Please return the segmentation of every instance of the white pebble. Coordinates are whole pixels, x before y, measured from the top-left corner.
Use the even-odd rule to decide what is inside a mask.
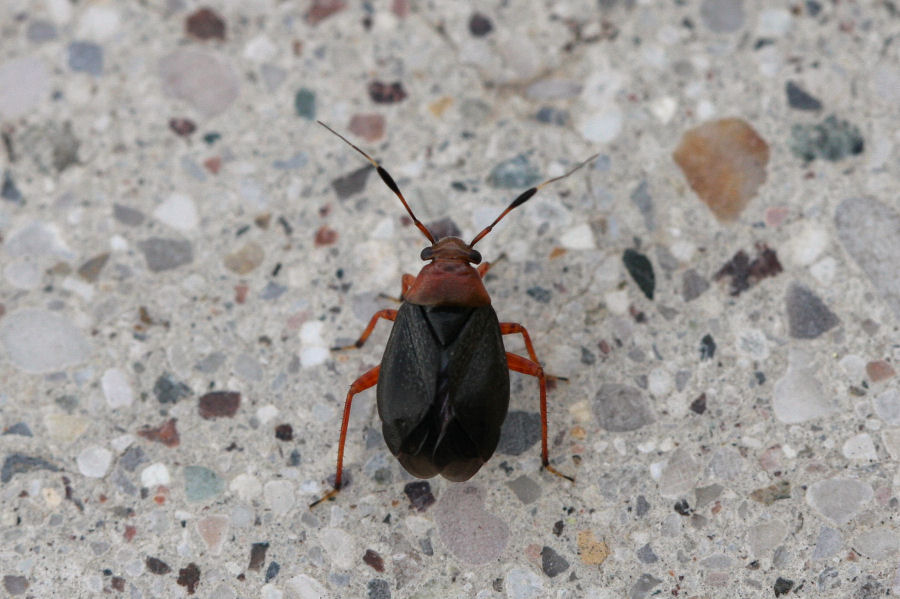
[[[305,574],[301,574],[287,580],[287,586],[297,595],[299,599],[323,599],[329,596],[325,587],[316,580]]]
[[[627,289],[609,292],[604,295],[604,302],[612,314],[623,315],[627,313],[630,304]]]
[[[623,116],[621,110],[616,107],[612,107],[597,113],[583,121],[579,129],[583,137],[588,141],[594,143],[607,143],[615,139],[620,133],[623,127]]]
[[[873,406],[877,415],[881,418],[888,424],[892,426],[900,425],[900,390],[894,389],[888,389],[873,399]]]
[[[684,240],[680,240],[673,243],[669,248],[672,255],[681,262],[689,262],[693,256],[696,250],[696,245],[690,241]]]
[[[42,270],[35,261],[29,259],[12,261],[4,268],[4,276],[7,282],[12,286],[18,289],[29,290],[35,289],[40,286],[42,280],[43,274]]]
[[[873,442],[870,436],[866,433],[861,433],[850,438],[843,444],[842,451],[843,455],[848,459],[855,460],[877,460],[877,453]]]
[[[345,569],[353,568],[356,563],[357,558],[357,554],[354,537],[345,531],[337,528],[330,527],[321,530],[318,535],[318,539],[324,549],[333,562],[338,568]]]
[[[264,486],[263,491],[265,500],[267,507],[277,514],[281,514],[285,513],[291,509],[295,503],[294,484],[286,480],[277,480],[267,482]]]
[[[154,217],[170,227],[182,231],[188,231],[194,229],[197,225],[199,221],[198,215],[194,201],[189,196],[179,193],[173,193],[161,204],[153,212]]]
[[[824,228],[807,224],[803,228],[799,233],[794,232],[790,239],[788,252],[793,263],[799,266],[808,266],[813,263],[827,246],[829,239],[828,233]]]
[[[72,319],[56,313],[34,308],[26,308],[8,315],[0,321],[0,342],[5,348],[10,362],[19,369],[35,374],[54,372],[80,363],[87,359],[91,351],[91,346],[87,337],[73,324]]]
[[[161,463],[154,463],[142,470],[140,478],[142,487],[148,488],[152,489],[159,486],[166,486],[170,484],[170,475],[167,467]]]
[[[271,404],[266,405],[261,407],[256,411],[256,416],[260,423],[265,424],[271,421],[278,415],[279,411],[277,407]]]
[[[674,116],[678,107],[678,103],[676,99],[670,96],[663,96],[653,101],[650,105],[650,111],[661,123],[665,124],[669,123]]]
[[[791,28],[793,19],[791,13],[785,9],[768,9],[759,13],[757,25],[757,34],[761,37],[779,37],[787,33]]]
[[[326,362],[329,357],[330,353],[329,349],[324,347],[315,346],[313,347],[309,347],[301,348],[300,353],[300,359],[301,365],[305,368],[320,365]]]
[[[97,446],[90,446],[81,452],[76,459],[79,470],[83,475],[92,478],[102,478],[107,472],[111,464],[113,455],[111,451],[103,447]]]
[[[260,590],[260,595],[261,599],[283,599],[284,593],[273,584],[270,583],[263,585]]]
[[[121,453],[131,445],[136,439],[134,435],[128,434],[123,434],[113,439],[110,444],[116,452]]]
[[[671,390],[673,382],[671,374],[663,368],[656,368],[649,373],[648,380],[648,388],[651,394],[657,397],[661,397],[665,395]]]
[[[256,477],[250,474],[243,473],[236,476],[231,482],[229,486],[229,490],[236,494],[242,501],[248,502],[256,498],[262,491],[262,485]]]
[[[278,49],[272,41],[266,36],[261,34],[248,41],[244,48],[243,56],[249,60],[259,63],[267,62],[272,60],[276,56]]]
[[[79,39],[89,39],[95,41],[105,41],[109,40],[118,32],[120,25],[120,20],[119,13],[109,4],[102,5],[98,4],[88,5],[82,14],[76,29],[76,37]]]
[[[325,345],[322,335],[324,324],[322,321],[315,320],[311,320],[303,323],[300,328],[299,335],[301,343],[308,345],[312,345],[321,346]]]
[[[101,385],[108,404],[112,409],[128,406],[133,403],[133,393],[125,373],[118,369],[113,368],[105,371],[101,379]]]
[[[837,264],[836,260],[830,256],[826,256],[814,264],[810,268],[810,272],[817,281],[824,286],[827,286],[831,284],[834,278],[836,272]]]
[[[560,239],[560,243],[567,249],[580,250],[587,250],[596,248],[593,232],[589,224],[585,223],[570,229],[563,234]]]

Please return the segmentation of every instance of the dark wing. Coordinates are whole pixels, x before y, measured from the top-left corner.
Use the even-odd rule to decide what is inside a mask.
[[[398,311],[382,360],[377,389],[377,403],[379,415],[383,423],[383,432],[386,443],[393,454],[397,455],[414,430],[426,416],[436,394],[436,374],[440,371],[441,350],[418,306],[404,302]]]
[[[450,354],[449,371],[451,409],[462,430],[477,446],[480,457],[485,461],[493,454],[499,440],[500,431],[507,412],[509,400],[509,377],[505,351],[496,312],[489,305],[475,309],[455,341],[448,349]]]

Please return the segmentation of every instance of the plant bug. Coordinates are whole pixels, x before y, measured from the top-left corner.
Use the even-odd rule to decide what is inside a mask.
[[[344,448],[353,396],[375,385],[378,410],[387,447],[412,476],[427,479],[439,474],[452,481],[467,481],[486,463],[496,449],[509,404],[509,370],[537,377],[539,383],[541,426],[541,456],[543,469],[574,482],[549,464],[546,390],[548,377],[541,367],[528,332],[520,323],[499,322],[482,280],[490,266],[473,247],[507,214],[533,197],[542,187],[569,176],[597,157],[593,156],[566,173],[522,192],[500,215],[468,244],[456,236],[437,239],[416,217],[392,177],[375,159],[322,122],[318,123],[363,155],[374,167],[386,185],[398,197],[414,223],[432,245],[423,249],[420,258],[428,262],[417,275],[403,274],[400,308],[377,311],[355,344],[333,350],[360,348],[367,340],[380,318],[394,322],[381,362],[354,381],[346,397],[339,442],[334,488],[309,507],[333,498],[341,490]],[[522,334],[529,358],[505,351],[502,335]]]

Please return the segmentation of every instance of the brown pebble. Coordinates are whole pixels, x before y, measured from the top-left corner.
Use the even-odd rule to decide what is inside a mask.
[[[312,4],[304,16],[304,19],[311,25],[315,25],[329,17],[345,9],[347,4],[342,0],[313,0]]]
[[[171,572],[171,567],[160,559],[153,557],[146,557],[145,564],[148,570],[153,573],[159,575],[163,575]]]
[[[151,441],[159,442],[168,447],[177,447],[180,442],[180,437],[176,427],[176,418],[171,418],[163,424],[157,427],[143,426],[136,434]]]
[[[169,120],[169,128],[178,135],[184,137],[188,136],[196,130],[196,126],[194,122],[185,118],[173,118]]]
[[[212,419],[220,417],[233,417],[239,407],[241,399],[240,393],[231,391],[215,391],[206,394],[200,397],[198,405],[199,415],[205,419]]]
[[[769,158],[769,146],[747,122],[736,118],[728,118],[704,123],[686,132],[672,157],[681,169],[692,189],[720,221],[732,221],[738,217],[766,179],[766,168]]]
[[[188,34],[200,40],[215,39],[224,40],[226,27],[225,21],[216,13],[208,8],[201,8],[188,16],[185,22],[185,29]]]
[[[185,587],[188,595],[193,595],[200,581],[200,568],[193,562],[187,565],[186,567],[179,570],[179,575],[176,581],[178,584]]]
[[[110,252],[105,252],[90,259],[81,265],[77,271],[80,277],[86,281],[91,282],[96,282],[101,272],[110,257]]]
[[[293,430],[290,424],[285,423],[275,426],[275,436],[278,440],[285,441],[289,441],[293,440]]]
[[[867,375],[872,382],[879,382],[893,377],[896,373],[893,367],[887,362],[883,360],[870,361],[866,366],[866,371]]]
[[[221,158],[218,155],[213,157],[209,158],[203,162],[204,167],[212,174],[218,174],[221,168],[222,162]]]
[[[258,542],[252,544],[251,548],[250,561],[248,567],[249,570],[259,571],[264,563],[269,546],[269,542]]]
[[[610,553],[609,546],[603,541],[597,541],[594,536],[591,530],[578,531],[577,538],[577,543],[580,556],[582,562],[589,565],[600,565],[609,557]]]
[[[349,131],[355,135],[364,139],[369,142],[374,142],[380,139],[384,136],[385,126],[385,120],[382,115],[375,113],[368,113],[366,114],[356,114],[352,116],[349,126]]]
[[[268,229],[271,219],[271,213],[264,213],[259,215],[254,218],[254,222],[256,226],[264,230]]]
[[[264,258],[264,250],[257,242],[249,241],[236,251],[225,256],[224,261],[225,267],[235,273],[241,275],[251,272],[261,264]]]
[[[326,226],[321,226],[316,232],[314,242],[317,247],[321,247],[331,245],[335,243],[338,237],[338,235],[336,231]]]
[[[378,572],[384,572],[384,562],[382,557],[375,551],[371,549],[367,549],[363,557],[363,561],[368,565]]]
[[[235,302],[239,304],[243,304],[246,300],[249,289],[248,285],[244,284],[240,284],[235,286]]]
[[[407,94],[400,82],[385,83],[380,81],[374,81],[369,84],[368,88],[369,96],[375,103],[382,104],[388,104],[400,102],[406,98]]]

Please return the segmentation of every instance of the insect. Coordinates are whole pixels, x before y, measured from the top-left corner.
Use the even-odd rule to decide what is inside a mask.
[[[333,350],[361,348],[381,319],[394,322],[381,362],[353,382],[345,400],[333,489],[314,503],[311,507],[336,496],[342,485],[344,448],[353,396],[376,385],[377,407],[386,444],[404,468],[416,478],[430,478],[439,474],[452,481],[468,481],[486,462],[496,449],[509,404],[509,370],[537,377],[540,388],[541,456],[543,468],[556,475],[574,481],[549,464],[546,389],[549,376],[544,373],[527,330],[519,323],[499,322],[482,280],[490,266],[473,247],[507,214],[530,199],[544,186],[569,176],[595,158],[596,154],[562,176],[552,178],[521,193],[500,215],[468,244],[456,236],[437,239],[416,217],[392,177],[375,159],[319,120],[321,125],[363,155],[374,167],[386,185],[398,197],[414,223],[432,245],[423,249],[420,258],[428,262],[417,275],[403,274],[400,308],[376,311],[356,343]],[[522,334],[529,358],[505,351],[502,335]]]

